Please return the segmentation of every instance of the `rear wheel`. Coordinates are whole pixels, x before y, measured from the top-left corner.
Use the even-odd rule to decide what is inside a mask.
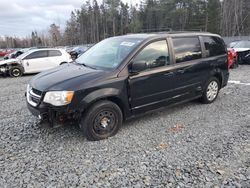
[[[212,77],[207,83],[204,89],[203,94],[201,98],[201,101],[206,104],[208,104],[213,103],[216,99],[219,93],[220,88],[220,84],[219,80],[215,77]]]
[[[23,73],[22,69],[21,68],[16,66],[17,67],[11,67],[9,71],[9,75],[12,77],[21,77]]]
[[[114,135],[117,133],[122,123],[122,113],[120,108],[114,103],[110,101],[99,101],[91,106],[83,116],[80,123],[80,127],[88,140],[95,141],[105,139]]]

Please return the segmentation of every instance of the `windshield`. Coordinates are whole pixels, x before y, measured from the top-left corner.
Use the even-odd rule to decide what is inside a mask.
[[[235,46],[234,44],[234,48],[250,48],[250,41],[242,41],[238,42]]]
[[[82,55],[78,58],[76,60],[77,63],[86,65],[87,66],[99,69],[113,69],[117,68],[126,57],[142,40],[138,39],[121,38],[117,37],[116,38],[112,38],[106,39],[100,42],[88,50]]]
[[[21,60],[29,54],[29,51],[26,51],[26,52],[17,57],[16,59]]]
[[[229,48],[233,48],[238,42],[239,41],[234,41],[236,42],[231,42],[230,45],[229,43],[227,47]]]

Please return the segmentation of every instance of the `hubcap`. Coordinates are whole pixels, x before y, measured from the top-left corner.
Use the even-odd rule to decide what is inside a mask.
[[[113,130],[115,126],[115,119],[116,119],[115,115],[112,111],[106,110],[104,111],[103,111],[98,114],[97,115],[94,120],[94,127],[93,127],[95,134],[99,135],[103,135],[101,136],[108,134],[113,131]]]
[[[12,72],[15,77],[19,76],[20,75],[20,71],[18,69],[14,69]]]
[[[216,81],[212,81],[208,86],[207,91],[207,98],[209,101],[213,101],[216,97],[218,93],[219,87],[218,88],[218,83]]]

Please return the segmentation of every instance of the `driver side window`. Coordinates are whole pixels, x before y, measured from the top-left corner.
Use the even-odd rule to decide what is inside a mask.
[[[138,62],[145,62],[146,65],[145,70],[149,70],[151,69],[160,67],[165,66],[170,64],[170,60],[169,55],[168,48],[166,40],[160,40],[162,41],[158,41],[151,43],[142,50],[135,58],[133,62],[135,63]]]

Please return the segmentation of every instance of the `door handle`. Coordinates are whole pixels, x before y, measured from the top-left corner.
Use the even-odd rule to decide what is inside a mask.
[[[186,71],[184,69],[181,69],[176,72],[182,74]]]
[[[26,62],[26,65],[29,66],[29,62]]]
[[[173,76],[175,74],[172,72],[168,72],[163,75],[165,76]]]

